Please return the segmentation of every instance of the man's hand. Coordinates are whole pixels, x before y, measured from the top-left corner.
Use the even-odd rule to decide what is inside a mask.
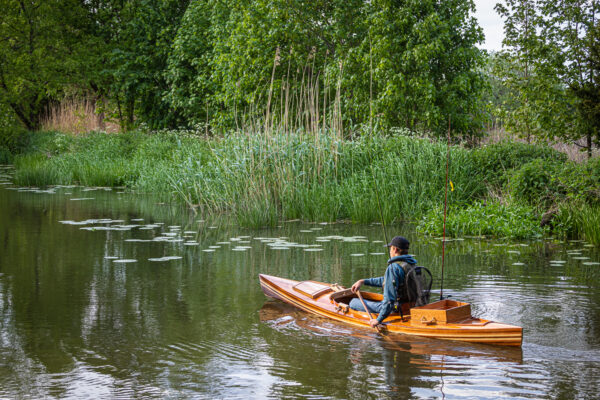
[[[360,288],[363,284],[364,283],[364,279],[361,279],[357,281],[352,285],[351,290],[354,293],[356,293]]]
[[[371,327],[375,328],[376,327],[380,325],[382,325],[375,319],[374,319],[369,322]]]

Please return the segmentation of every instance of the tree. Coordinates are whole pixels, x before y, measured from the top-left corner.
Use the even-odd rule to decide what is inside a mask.
[[[519,106],[512,112],[507,114],[507,127],[528,137],[534,136],[546,139],[578,140],[585,137],[587,150],[590,157],[594,138],[598,142],[598,127],[594,128],[592,106],[598,90],[597,73],[594,69],[594,49],[598,46],[596,27],[600,10],[597,0],[505,0],[506,5],[497,4],[496,9],[505,19],[505,35],[504,45],[508,48],[501,53],[511,68],[500,72],[509,88],[515,93]]]
[[[0,102],[8,104],[23,125],[30,130],[37,129],[47,106],[53,101],[60,97],[66,84],[78,82],[82,74],[81,62],[85,57],[87,39],[76,22],[82,17],[80,3],[75,0],[0,0],[0,7],[2,11],[2,18],[0,24]]]
[[[238,114],[254,114],[282,121],[304,121],[303,126],[318,130],[334,114],[340,114],[347,124],[364,124],[376,117],[380,125],[416,128],[438,132],[445,131],[450,116],[456,129],[466,133],[473,133],[481,129],[480,96],[485,81],[479,70],[483,63],[483,53],[474,46],[483,39],[482,31],[470,14],[474,7],[472,0],[377,1],[343,0],[249,0],[238,2],[203,0],[190,5],[179,31],[169,61],[170,102],[173,106],[193,122],[203,122],[208,116],[218,125],[230,126],[236,123]]]
[[[166,0],[158,2],[151,0],[92,0],[83,2],[87,8],[89,34],[101,42],[100,49],[96,54],[96,68],[90,72],[91,77],[90,86],[101,96],[106,96],[116,104],[118,118],[123,130],[128,130],[133,126],[136,116],[153,128],[175,126],[181,122],[179,115],[172,110],[164,97],[168,89],[166,70],[172,43],[183,16],[190,2],[189,0]]]
[[[484,54],[475,45],[483,41],[483,33],[476,20],[470,15],[474,9],[474,3],[469,0],[438,1],[434,0],[413,0],[402,2],[382,0],[373,2],[368,21],[370,37],[364,37],[363,48],[364,54],[375,61],[373,65],[374,88],[373,101],[376,114],[381,116],[385,125],[420,129],[441,133],[446,131],[449,117],[456,131],[473,134],[482,129],[482,117],[480,99],[485,80],[480,70],[484,63]],[[364,70],[367,77],[369,65],[363,61]],[[363,92],[361,97],[369,99],[368,94]],[[371,54],[366,53],[371,46]]]

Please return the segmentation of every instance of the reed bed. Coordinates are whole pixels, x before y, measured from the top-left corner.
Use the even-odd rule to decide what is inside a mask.
[[[26,155],[17,158],[15,179],[17,184],[38,186],[71,183],[93,186],[127,186],[142,192],[163,193],[182,200],[199,213],[232,213],[245,225],[260,226],[276,224],[279,220],[300,218],[313,221],[330,221],[345,219],[363,223],[381,220],[376,197],[380,196],[385,223],[416,218],[439,202],[443,194],[445,151],[444,145],[406,137],[361,137],[346,141],[322,133],[317,140],[310,134],[232,134],[222,138],[207,139],[177,134],[160,134],[150,135],[137,133],[114,135],[92,133],[73,139],[60,150]],[[478,181],[472,163],[468,162],[468,151],[459,147],[452,152],[451,173],[456,185],[451,201],[464,201],[486,190]],[[54,143],[63,141],[61,134],[55,134]]]
[[[420,221],[421,231],[435,235],[441,233],[442,208],[444,196],[446,144],[407,136],[363,135],[345,139],[326,131],[319,131],[317,135],[300,130],[294,133],[238,131],[221,137],[199,136],[190,132],[132,133],[113,135],[90,133],[76,137],[57,133],[44,133],[36,152],[16,157],[15,184],[31,186],[78,183],[89,186],[127,186],[139,192],[146,192],[181,201],[203,216],[226,213],[235,217],[240,225],[253,227],[274,226],[283,220],[328,221],[347,220],[359,223],[381,222]],[[448,196],[449,206],[449,235],[488,235],[521,238],[538,236],[550,231],[539,227],[542,209],[504,192],[513,174],[533,158],[550,159],[557,157],[552,151],[523,144],[514,147],[502,144],[474,150],[452,146],[449,176],[452,183]],[[598,206],[585,202],[585,207],[573,207],[569,219],[565,210],[556,220],[556,232],[569,232],[561,236],[582,237],[597,244]],[[582,166],[592,177],[600,163],[591,162]]]
[[[596,204],[592,205],[579,202],[573,203],[563,203],[558,209],[555,225],[555,235],[564,239],[582,239],[594,245],[600,245],[600,205]]]
[[[106,120],[103,112],[98,106],[98,102],[93,99],[85,97],[67,97],[57,104],[54,104],[48,107],[41,122],[41,126],[43,130],[65,132],[63,133],[79,134],[92,131],[102,131],[114,133],[120,131],[118,124]]]

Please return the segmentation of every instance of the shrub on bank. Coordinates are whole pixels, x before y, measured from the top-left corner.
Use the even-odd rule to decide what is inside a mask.
[[[523,200],[531,204],[540,206],[546,208],[557,200],[555,199],[559,194],[559,189],[555,183],[554,178],[561,167],[554,160],[536,159],[523,165],[512,172],[508,186],[511,194],[515,197]]]
[[[473,150],[472,154],[477,170],[484,174],[483,178],[485,183],[493,187],[501,187],[507,184],[511,175],[514,170],[518,170],[522,166],[535,160],[543,160],[551,162],[564,162],[568,159],[566,155],[550,147],[546,146],[509,141],[503,141],[496,143],[487,145],[477,149]]]

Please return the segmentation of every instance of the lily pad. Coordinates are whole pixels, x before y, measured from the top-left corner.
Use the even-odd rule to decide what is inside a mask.
[[[182,257],[180,256],[163,256],[165,257],[155,258],[149,258],[148,261],[156,262],[160,262],[174,260],[182,259]]]

